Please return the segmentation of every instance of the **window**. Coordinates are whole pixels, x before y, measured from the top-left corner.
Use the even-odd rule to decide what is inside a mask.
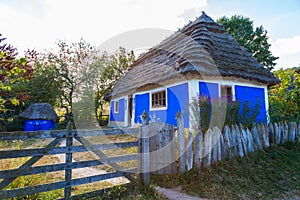
[[[229,99],[232,100],[232,87],[230,86],[221,86],[221,97],[224,97]]]
[[[118,113],[119,109],[119,100],[116,100],[114,103],[114,113]]]
[[[164,89],[163,91],[155,92],[151,94],[151,107],[154,108],[159,108],[166,107],[166,92]]]

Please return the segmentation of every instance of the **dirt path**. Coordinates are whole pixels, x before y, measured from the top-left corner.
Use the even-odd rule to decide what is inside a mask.
[[[72,174],[73,178],[85,177],[90,176],[98,175],[107,173],[107,171],[93,168],[91,167],[87,167],[83,168],[75,169],[72,170]],[[115,178],[104,180],[106,181],[113,184],[122,184],[129,183],[129,180],[123,177],[117,177],[119,178]],[[55,156],[58,158],[60,163],[65,163],[66,155],[64,154],[56,154]],[[60,147],[62,147],[66,146],[66,141],[64,140],[60,145]],[[72,160],[72,162],[77,162],[74,160]]]
[[[185,194],[184,192],[183,194],[181,187],[180,187],[169,189],[158,187],[156,187],[156,189],[157,191],[168,199],[173,200],[207,200],[202,198],[201,198]]]

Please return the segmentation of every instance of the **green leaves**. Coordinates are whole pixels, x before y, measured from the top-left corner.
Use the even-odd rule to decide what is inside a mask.
[[[25,54],[25,57],[18,58],[17,55],[18,54],[16,49],[10,45],[1,43],[6,39],[2,38],[0,33],[0,131],[20,130],[21,126],[21,123],[17,124],[16,123],[19,114],[22,110],[23,103],[29,100],[29,95],[20,95],[25,91],[21,91],[25,83],[27,83],[32,77],[33,69],[30,62],[34,57],[33,51]],[[27,98],[21,98],[25,96]]]
[[[261,64],[266,67],[271,71],[276,64],[275,61],[279,58],[274,56],[273,56],[269,48],[271,46],[268,41],[267,31],[261,26],[254,28],[253,21],[249,19],[251,18],[235,15],[230,18],[225,17],[225,16],[217,20],[217,22],[222,24],[228,33],[238,42],[252,54],[253,57]]]
[[[15,98],[10,99],[11,103],[15,106],[19,105],[20,103],[20,101],[14,97]]]
[[[294,67],[296,68],[285,69],[285,70],[281,69],[274,72],[275,76],[276,76],[281,80],[281,84],[273,86],[269,91],[269,100],[270,108],[269,112],[271,121],[279,121],[286,120],[300,122],[300,67]]]

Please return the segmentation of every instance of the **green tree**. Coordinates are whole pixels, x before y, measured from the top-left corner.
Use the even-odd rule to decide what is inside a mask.
[[[300,122],[300,67],[295,67],[293,68],[289,68],[284,70],[282,69],[275,71],[274,74],[281,80],[281,84],[273,86],[269,91],[269,101],[270,107],[269,112],[271,121],[275,122],[285,120],[291,121],[295,121]]]
[[[83,72],[96,58],[98,54],[96,48],[92,46],[88,43],[82,39],[76,43],[69,44],[63,41],[59,41],[57,44],[58,48],[58,52],[48,52],[44,54],[41,63],[44,67],[47,66],[48,74],[50,73],[54,80],[60,87],[60,106],[66,109],[67,114],[71,114],[74,101],[74,93],[79,87],[86,77],[83,77]]]
[[[28,91],[27,92],[30,96],[31,97],[30,102],[34,103],[41,102],[46,102],[51,104],[52,106],[57,107],[59,106],[60,98],[61,97],[63,92],[61,88],[62,82],[61,84],[61,80],[58,77],[56,72],[54,68],[47,65],[43,65],[42,63],[37,60],[36,60],[33,66],[34,68],[33,77],[26,85],[25,84],[23,89]]]
[[[100,71],[100,75],[96,79],[95,84],[96,82],[95,101],[95,114],[99,124],[101,124],[102,114],[103,114],[104,106],[107,102],[107,97],[111,93],[113,89],[116,84],[128,69],[132,65],[135,60],[135,56],[133,51],[128,52],[124,48],[120,47],[116,53],[112,55],[108,55],[107,53],[102,54],[102,59],[98,59],[98,63],[95,63],[94,66],[95,67],[103,65]]]
[[[24,107],[26,102],[31,98],[25,91],[20,90],[20,86],[29,81],[32,77],[33,69],[30,62],[34,59],[36,55],[35,51],[27,51],[24,57],[17,58],[18,53],[16,48],[4,42],[6,38],[1,38],[2,35],[0,34],[0,92],[0,130],[4,131],[15,130],[20,128],[22,124],[17,123],[18,119],[18,115]]]
[[[235,15],[230,18],[228,18],[225,16],[217,20],[217,22],[222,24],[228,33],[245,48],[246,48],[259,63],[271,70],[273,69],[276,64],[275,61],[279,58],[274,56],[270,50],[270,46],[272,46],[268,43],[268,39],[267,32],[262,25],[261,26],[254,28],[253,21],[249,19],[251,18]]]

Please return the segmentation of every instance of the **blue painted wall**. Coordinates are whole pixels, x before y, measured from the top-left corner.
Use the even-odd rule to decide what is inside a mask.
[[[114,108],[115,100],[111,101],[110,106],[110,121],[126,122],[125,121],[125,107],[126,107],[125,103],[125,99],[123,98],[121,99],[119,99],[119,108],[118,113],[116,113],[114,112]]]
[[[140,117],[144,110],[149,113],[150,119],[155,117],[155,120],[163,122],[177,126],[176,119],[176,112],[181,111],[183,116],[184,122],[184,127],[187,128],[189,127],[189,123],[188,102],[189,98],[188,89],[188,83],[178,85],[167,88],[167,109],[158,110],[154,110],[150,111],[150,94],[148,93],[143,94],[135,96],[135,115],[134,122],[137,123],[141,123],[141,119]]]
[[[259,114],[256,119],[256,122],[267,122],[266,112],[265,101],[265,95],[264,90],[263,88],[259,88],[243,86],[237,86],[236,84],[235,89],[235,94],[236,100],[243,102],[247,101],[250,104],[251,108],[255,108],[253,107],[258,103],[260,106],[260,110]]]
[[[143,94],[135,95],[134,103],[135,107],[134,123],[142,123],[141,116],[144,111],[145,110],[148,114],[149,112],[149,105],[150,98],[149,93],[147,93]]]
[[[207,96],[209,98],[218,98],[219,96],[219,85],[217,83],[213,83],[199,82],[199,90],[200,90],[199,92],[200,96]]]
[[[209,98],[219,98],[219,84],[217,83],[211,83],[203,82],[199,82],[199,92],[200,96],[205,96]],[[206,110],[208,114],[209,120],[210,122],[211,120],[211,106],[209,103],[206,107]],[[203,117],[201,112],[200,115],[202,117]]]

